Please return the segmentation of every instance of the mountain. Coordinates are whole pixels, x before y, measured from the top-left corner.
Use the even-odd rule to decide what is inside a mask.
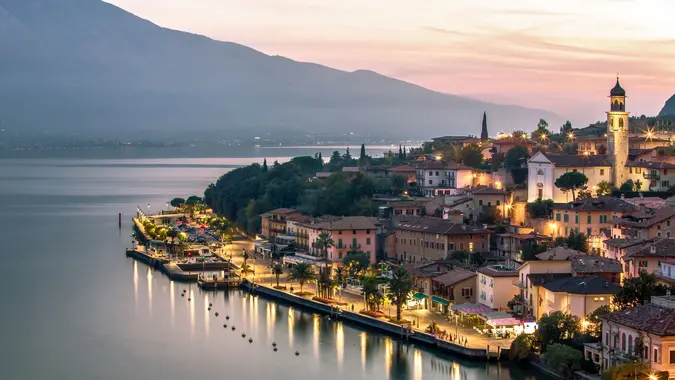
[[[492,134],[498,129],[533,129],[539,119],[544,117],[552,125],[559,125],[564,120],[549,112],[514,106],[497,105],[458,96],[441,93],[365,70],[346,72],[315,64],[298,62],[283,57],[267,55],[236,43],[216,41],[202,36],[163,28],[107,3],[97,0],[0,0],[0,121],[3,128],[54,134],[72,133],[82,136],[149,134],[226,133],[233,130],[270,131],[297,128],[320,132],[355,131],[391,136],[422,137],[437,135],[479,133],[483,110],[488,112]]]
[[[659,116],[671,115],[675,115],[675,95],[674,95],[669,99],[667,100],[662,110],[660,111]]]

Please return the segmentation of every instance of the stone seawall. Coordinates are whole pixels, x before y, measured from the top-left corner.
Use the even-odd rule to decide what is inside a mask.
[[[508,350],[501,350],[501,355],[495,352],[488,354],[487,350],[464,347],[448,341],[437,339],[433,335],[417,331],[407,338],[411,341],[434,347],[444,352],[463,356],[470,359],[485,361],[491,358],[495,359],[504,360],[508,359]],[[254,285],[245,280],[242,287],[249,292],[284,301],[291,304],[299,306],[324,314],[336,315],[336,308],[319,302],[314,301],[261,285]],[[387,333],[392,336],[401,338],[405,338],[407,329],[399,325],[360,314],[344,310],[338,309],[338,318]]]

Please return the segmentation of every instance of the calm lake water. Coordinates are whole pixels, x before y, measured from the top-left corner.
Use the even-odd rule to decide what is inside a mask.
[[[137,205],[151,205],[151,211],[161,209],[171,197],[200,194],[207,185],[233,166],[259,162],[261,158],[100,160],[68,159],[48,159],[0,160],[0,202],[3,264],[0,268],[2,299],[0,333],[0,361],[3,379],[246,379],[290,379],[294,378],[351,379],[489,379],[512,380],[536,379],[536,375],[503,365],[468,362],[409,344],[402,344],[388,337],[239,292],[202,293],[193,286],[193,302],[188,303],[179,293],[188,285],[170,282],[166,277],[124,256],[124,248],[130,245],[131,218]],[[277,149],[274,156],[283,159],[299,152]],[[221,314],[217,319],[205,309],[210,301]],[[117,229],[117,212],[125,216],[122,232]],[[279,352],[272,352],[272,341],[278,342]],[[268,163],[275,158],[267,154]]]

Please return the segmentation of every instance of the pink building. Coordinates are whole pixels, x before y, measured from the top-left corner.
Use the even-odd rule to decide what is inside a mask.
[[[642,270],[648,273],[660,273],[663,261],[670,259],[675,258],[675,240],[669,239],[656,239],[647,241],[642,244],[628,248],[626,253],[621,259],[624,265],[624,278],[637,277]]]
[[[377,229],[371,218],[360,216],[349,216],[316,223],[311,223],[303,225],[307,230],[309,245],[309,254],[316,257],[321,257],[321,249],[316,246],[316,241],[321,233],[329,233],[334,242],[334,246],[328,249],[328,260],[332,262],[341,262],[348,252],[356,251],[363,252],[369,255],[371,264],[377,263],[376,252]]]

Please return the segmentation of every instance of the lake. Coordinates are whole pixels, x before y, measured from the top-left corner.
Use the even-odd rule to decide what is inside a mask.
[[[356,379],[411,379],[534,380],[538,376],[504,364],[469,362],[433,352],[426,348],[399,342],[386,336],[238,291],[203,293],[194,286],[170,282],[165,276],[124,256],[124,249],[131,244],[131,218],[138,204],[158,212],[174,196],[200,195],[206,186],[232,167],[262,161],[262,157],[283,160],[304,150],[275,149],[262,155],[255,152],[235,158],[163,159],[0,159],[0,200],[3,264],[0,268],[2,299],[0,334],[0,357],[4,379],[240,379],[289,378]],[[192,303],[179,295],[184,288],[192,292]],[[209,301],[221,315],[217,318],[206,310]],[[118,229],[116,215],[123,212],[123,229]],[[272,351],[272,341],[278,344],[278,352]]]

